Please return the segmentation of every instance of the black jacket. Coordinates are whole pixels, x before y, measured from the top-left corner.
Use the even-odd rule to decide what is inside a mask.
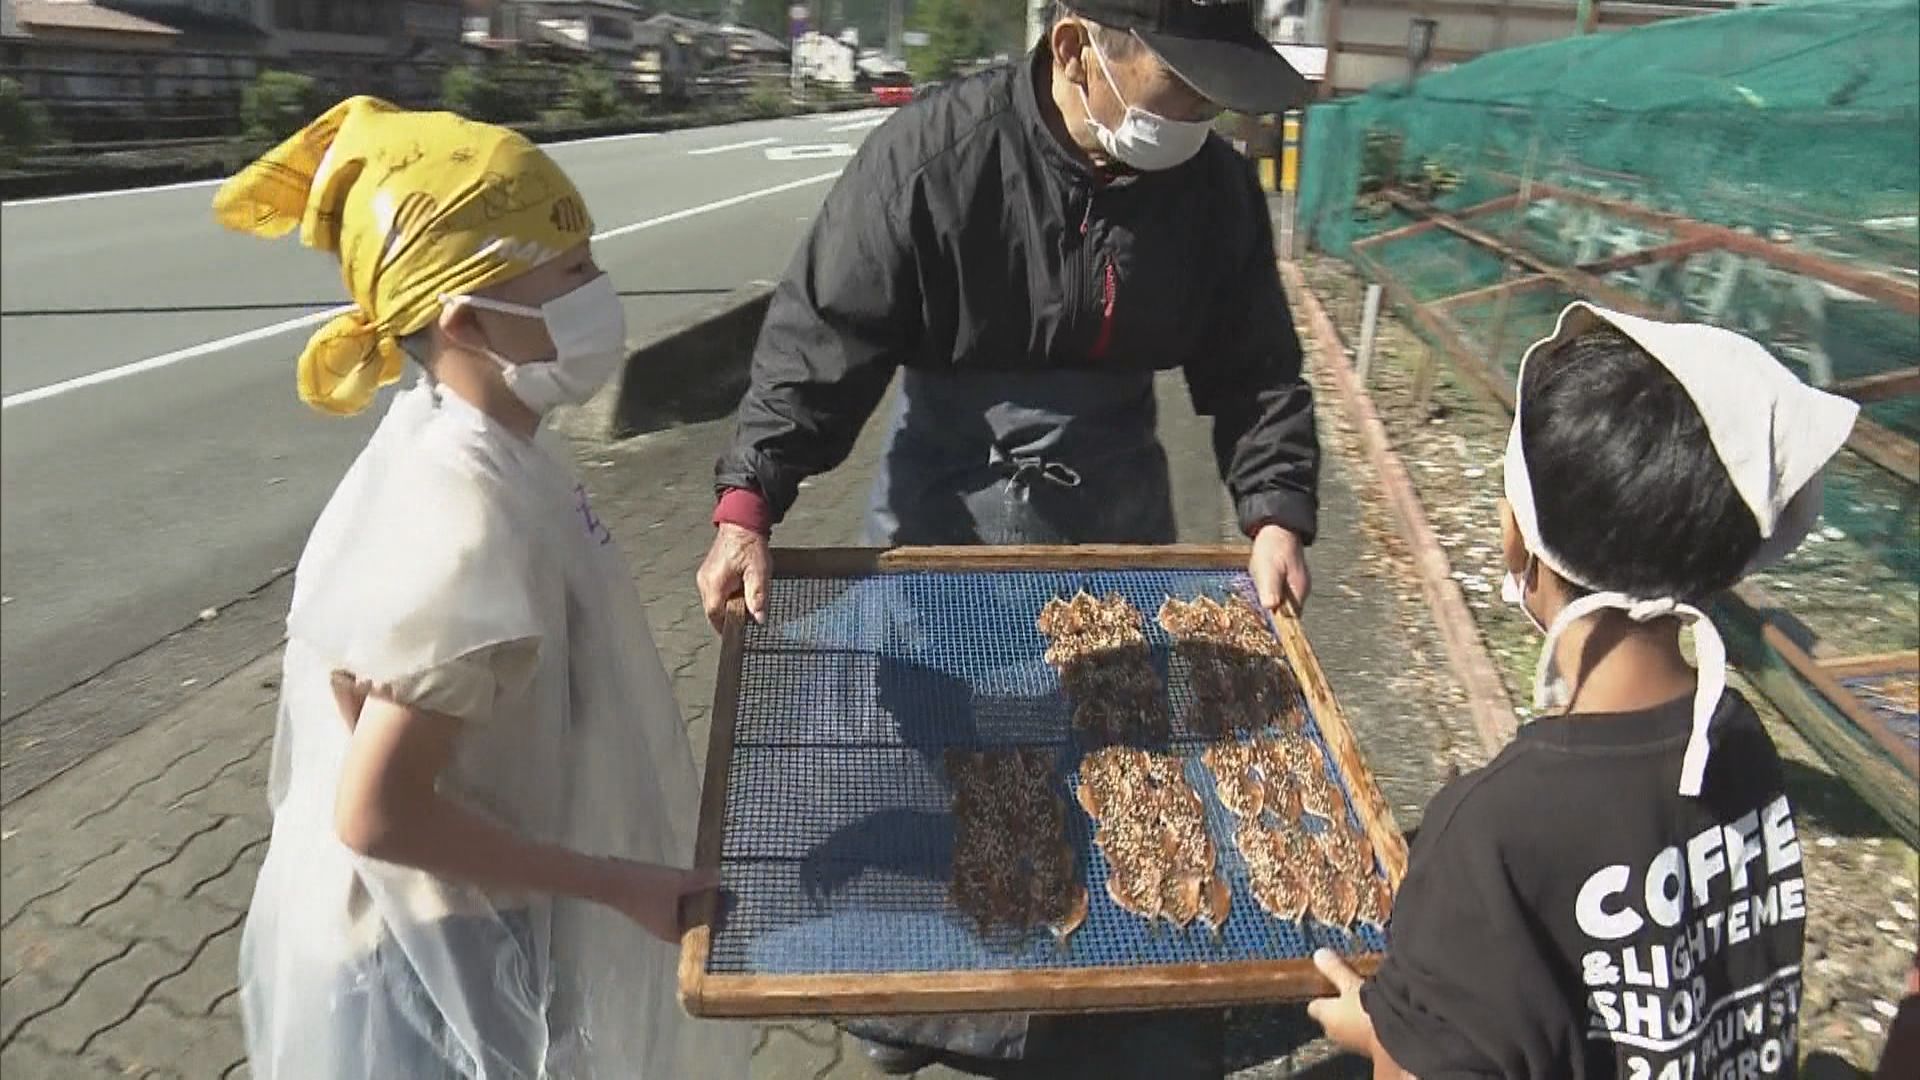
[[[898,365],[972,371],[1044,368],[1183,369],[1196,410],[1214,418],[1215,455],[1245,530],[1271,520],[1311,539],[1315,529],[1319,453],[1310,390],[1301,378],[1301,350],[1277,273],[1266,201],[1248,163],[1217,137],[1182,167],[1108,184],[1060,145],[1045,125],[1036,95],[1048,93],[1039,56],[957,82],[902,110],[868,138],[832,190],[774,297],[759,339],[733,445],[717,465],[717,486],[761,492],[777,521],[792,506],[801,480],[843,463]]]

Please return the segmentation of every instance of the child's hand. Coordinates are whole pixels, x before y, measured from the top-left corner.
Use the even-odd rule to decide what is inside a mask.
[[[1359,992],[1364,980],[1349,967],[1340,956],[1327,949],[1320,949],[1313,955],[1315,966],[1331,982],[1339,993],[1339,997],[1318,999],[1309,1004],[1309,1016],[1322,1026],[1328,1038],[1343,1050],[1372,1058],[1376,1040],[1372,1024],[1361,1002]]]
[[[625,915],[655,937],[670,944],[678,945],[685,927],[684,904],[687,899],[719,888],[720,876],[715,870],[686,870],[622,859],[607,859],[605,863],[605,878],[597,890],[599,900]]]

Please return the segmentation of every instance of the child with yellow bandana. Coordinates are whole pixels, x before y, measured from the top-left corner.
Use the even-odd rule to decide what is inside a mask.
[[[270,795],[275,826],[243,934],[240,976],[251,1072],[258,1078],[669,1078],[743,1075],[746,1049],[741,1031],[688,1019],[676,1003],[674,978],[684,899],[717,887],[715,874],[678,869],[690,860],[698,787],[684,730],[625,562],[540,423],[549,409],[590,399],[625,358],[621,301],[590,253],[591,220],[578,191],[550,159],[518,134],[443,113],[409,113],[367,97],[338,106],[225,184],[214,201],[222,225],[268,237],[298,230],[304,244],[338,255],[353,307],[317,332],[298,360],[298,393],[320,412],[358,413],[415,360],[422,377],[397,397],[323,512],[296,569]]]

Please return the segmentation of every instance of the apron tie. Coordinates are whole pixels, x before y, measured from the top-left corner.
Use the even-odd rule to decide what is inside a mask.
[[[1044,481],[1065,488],[1076,488],[1082,483],[1079,473],[1067,465],[1030,454],[1009,454],[1001,445],[995,444],[990,448],[989,465],[1006,480],[1009,491],[1024,500],[1035,481]]]

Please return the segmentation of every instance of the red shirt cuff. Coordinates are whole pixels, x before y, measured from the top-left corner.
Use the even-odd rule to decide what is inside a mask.
[[[751,490],[738,488],[729,488],[722,492],[713,514],[712,520],[714,525],[729,524],[750,530],[769,537],[773,522],[771,509],[763,496]]]

